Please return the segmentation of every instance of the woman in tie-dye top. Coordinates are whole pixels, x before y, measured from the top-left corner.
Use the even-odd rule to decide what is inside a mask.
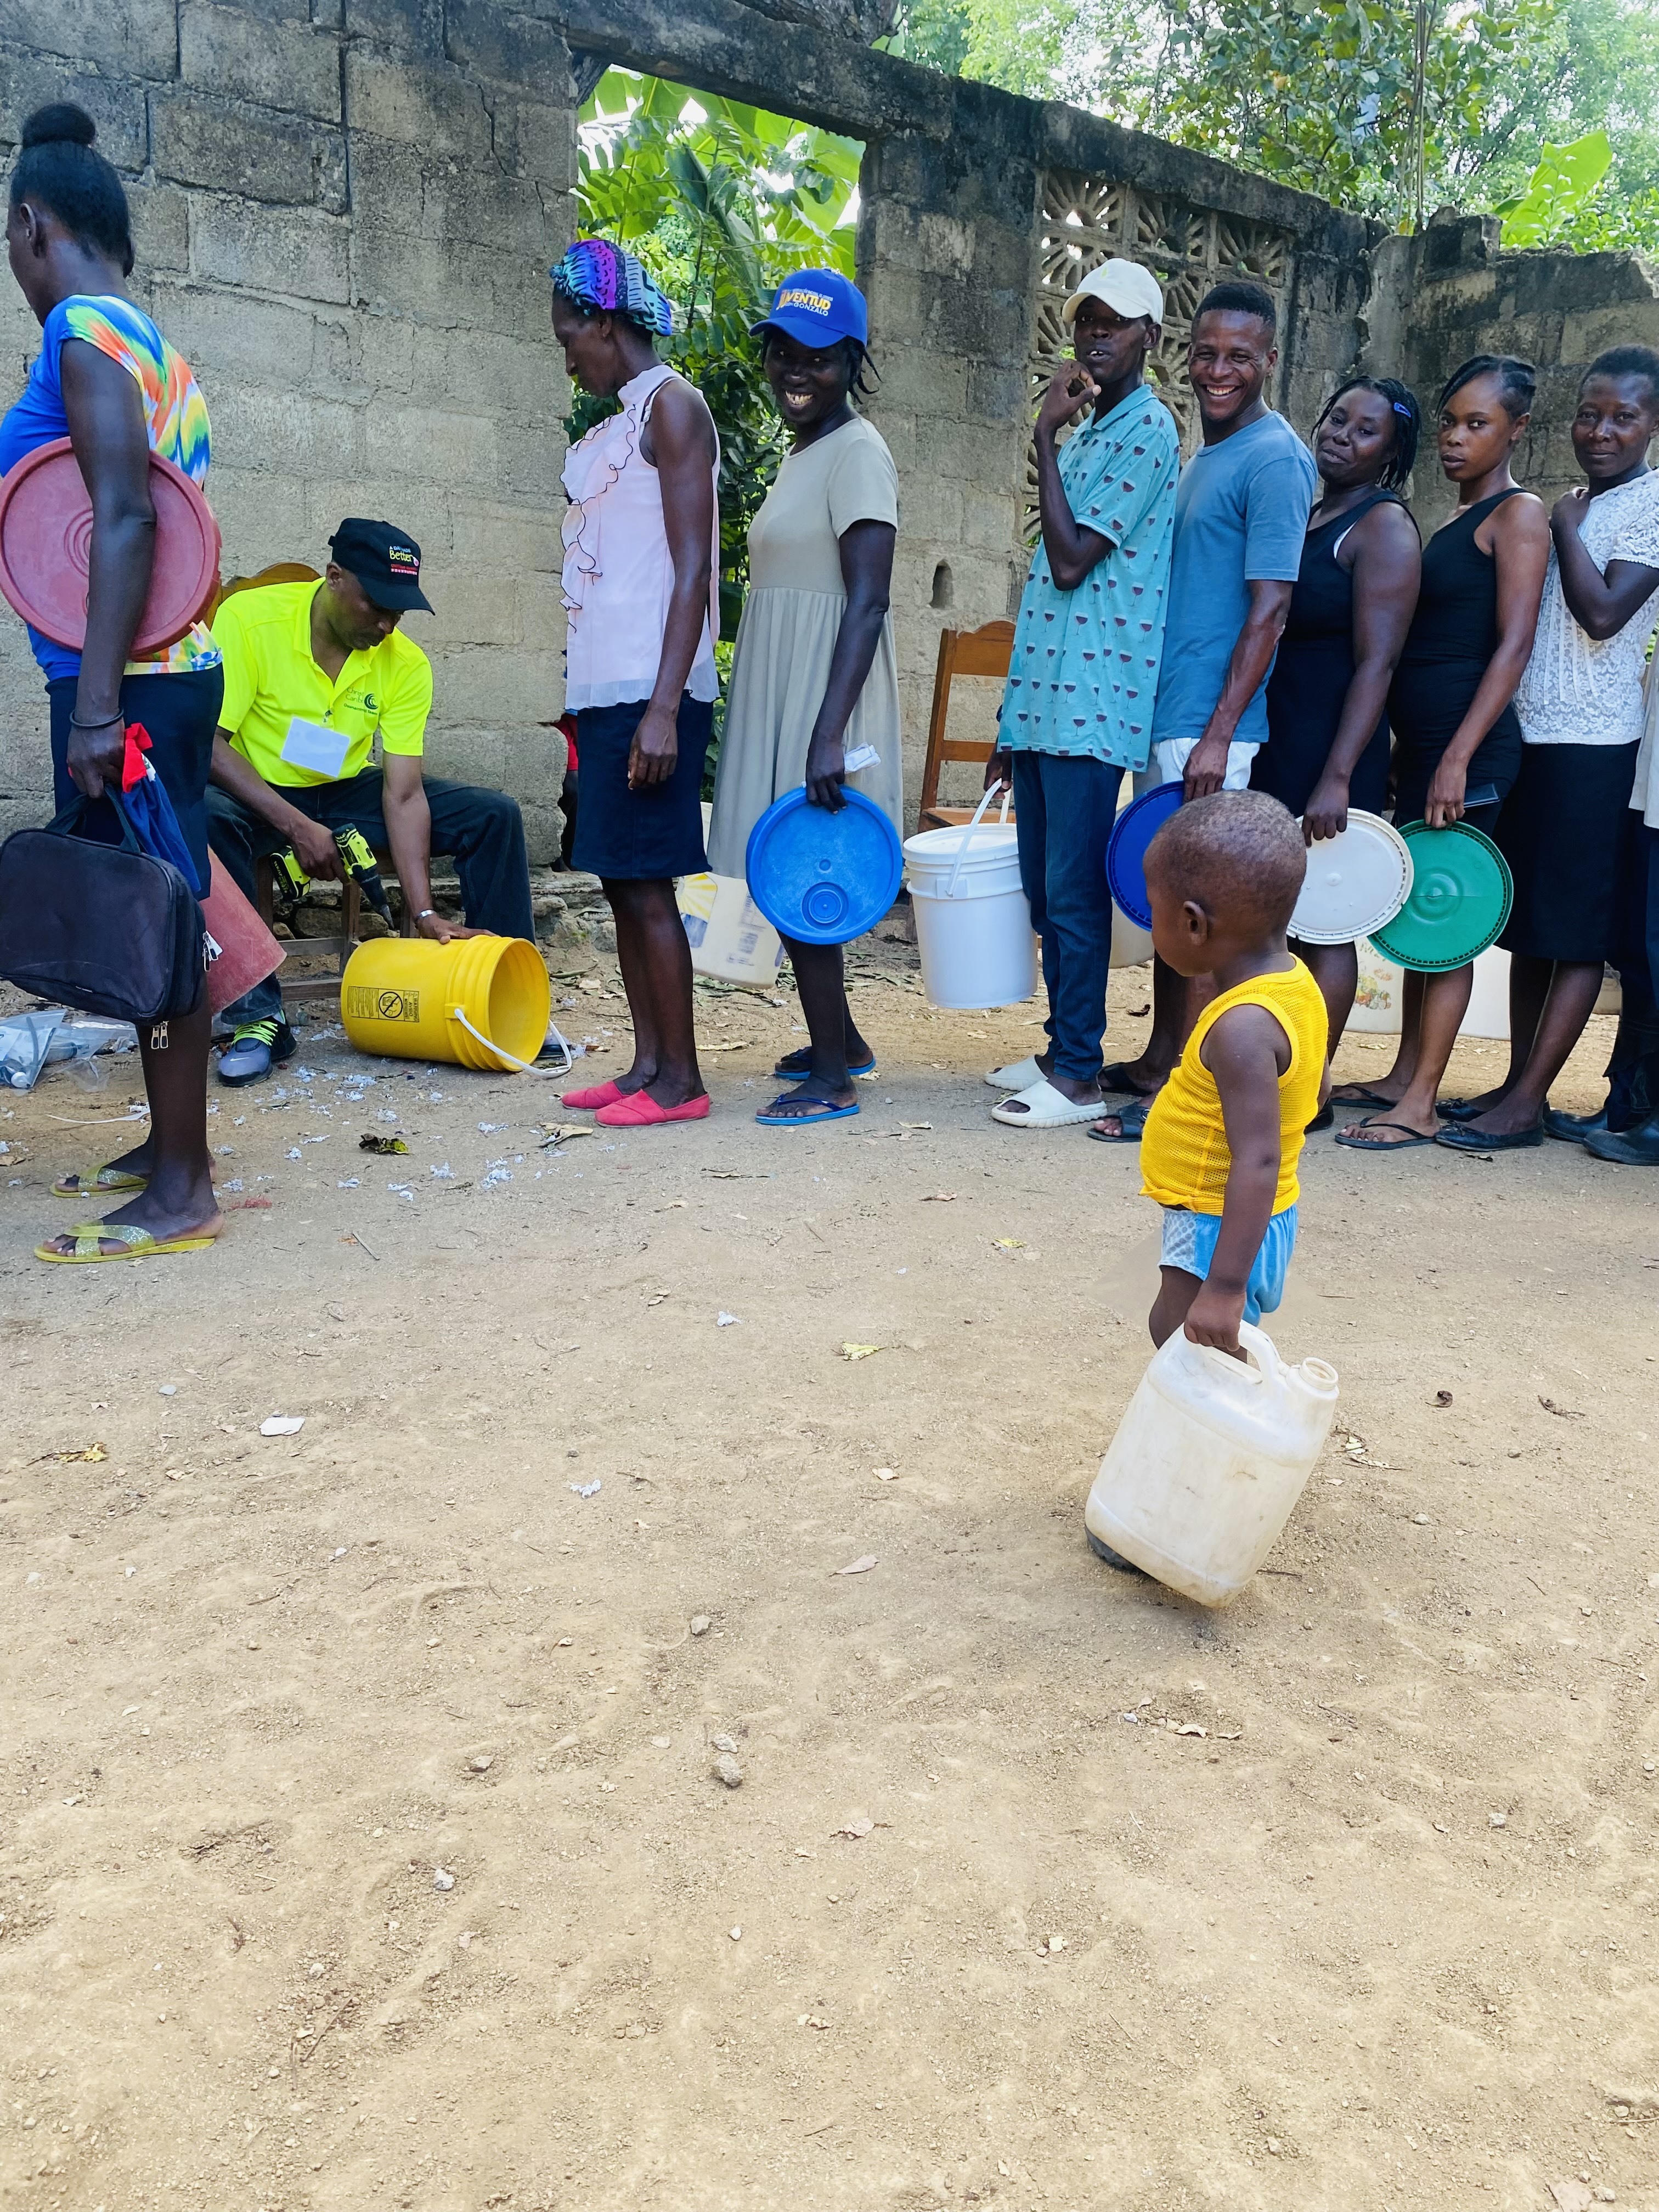
[[[120,787],[127,722],[142,723],[152,741],[148,758],[169,795],[202,885],[210,879],[205,794],[223,684],[217,651],[204,629],[160,653],[135,660],[131,650],[149,591],[155,548],[155,516],[149,489],[150,451],[173,460],[199,483],[208,471],[209,428],[205,405],[188,367],[125,293],[134,260],[125,193],[113,168],[94,149],[95,126],[79,107],[56,104],[28,117],[10,180],[6,237],[10,269],[44,336],[21,397],[0,422],[0,473],[47,442],[69,435],[92,501],[86,635],[79,653],[30,633],[46,682],[58,809],[86,797],[78,833],[118,842],[119,824],[104,788]],[[46,1240],[36,1255],[49,1261],[114,1261],[201,1248],[220,1229],[205,1133],[205,1084],[210,1016],[204,991],[194,1006],[181,1006],[139,1036],[152,1119],[149,1141],[91,1175],[67,1176],[53,1188],[68,1198],[134,1193],[109,1218]]]

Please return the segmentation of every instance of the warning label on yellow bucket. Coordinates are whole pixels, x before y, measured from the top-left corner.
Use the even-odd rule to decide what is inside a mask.
[[[420,1018],[420,992],[352,986],[347,988],[345,1012],[354,1019],[417,1023]]]

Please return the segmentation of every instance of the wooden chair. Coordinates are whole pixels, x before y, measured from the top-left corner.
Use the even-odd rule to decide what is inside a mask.
[[[295,957],[332,961],[332,969],[318,975],[283,977],[281,987],[284,1005],[337,995],[345,966],[358,943],[362,896],[354,878],[348,875],[343,886],[340,933],[320,938],[295,938]],[[215,612],[224,599],[240,591],[290,582],[319,580],[319,571],[299,562],[276,562],[250,576],[235,576],[222,582],[213,603]],[[276,860],[269,856],[256,860],[254,866],[256,909],[269,927],[275,921]],[[412,937],[415,930],[405,903],[401,934]],[[389,857],[377,850],[376,857],[384,874],[390,866]]]
[[[938,796],[941,767],[946,761],[986,764],[994,749],[994,740],[951,738],[946,735],[951,684],[956,677],[1006,678],[1015,629],[1012,622],[995,619],[968,632],[945,628],[941,633],[919,810],[919,827],[925,829],[964,823],[971,818],[973,808],[939,805]]]

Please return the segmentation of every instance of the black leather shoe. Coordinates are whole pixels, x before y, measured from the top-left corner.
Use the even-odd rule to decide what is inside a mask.
[[[1487,1106],[1466,1098],[1454,1098],[1437,1101],[1435,1110],[1438,1118],[1450,1123],[1459,1123],[1472,1120],[1489,1109]]]
[[[1482,1133],[1467,1126],[1451,1125],[1439,1130],[1436,1141],[1443,1147],[1474,1153],[1484,1154],[1541,1146],[1544,1140],[1541,1128],[1536,1126],[1519,1132],[1505,1133]]]
[[[1618,1164],[1659,1167],[1659,1113],[1656,1113],[1626,1133],[1602,1132],[1585,1139],[1585,1149],[1595,1158]]]
[[[1547,1136],[1561,1140],[1583,1144],[1589,1137],[1607,1133],[1608,1127],[1607,1106],[1603,1105],[1596,1113],[1585,1115],[1573,1115],[1547,1107],[1542,1116],[1542,1126]]]

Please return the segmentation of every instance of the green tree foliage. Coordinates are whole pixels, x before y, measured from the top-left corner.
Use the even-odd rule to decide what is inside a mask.
[[[1659,0],[902,0],[890,46],[912,58],[1041,96],[1055,94],[1402,226],[1414,220],[1420,131],[1425,209],[1446,202],[1485,210],[1524,196],[1540,164],[1597,130],[1606,131],[1612,155],[1605,176],[1588,196],[1553,195],[1547,238],[1577,245],[1659,243]]]
[[[856,185],[862,149],[855,143],[757,108],[613,69],[601,81],[580,113],[579,198],[584,230],[626,246],[647,265],[676,307],[676,334],[660,349],[704,394],[721,439],[721,630],[726,641],[733,635],[747,581],[747,529],[781,458],[785,440],[750,331],[783,276],[799,265],[832,266],[852,274],[853,231],[843,221]],[[616,403],[579,393],[565,427],[574,439],[613,410]]]

